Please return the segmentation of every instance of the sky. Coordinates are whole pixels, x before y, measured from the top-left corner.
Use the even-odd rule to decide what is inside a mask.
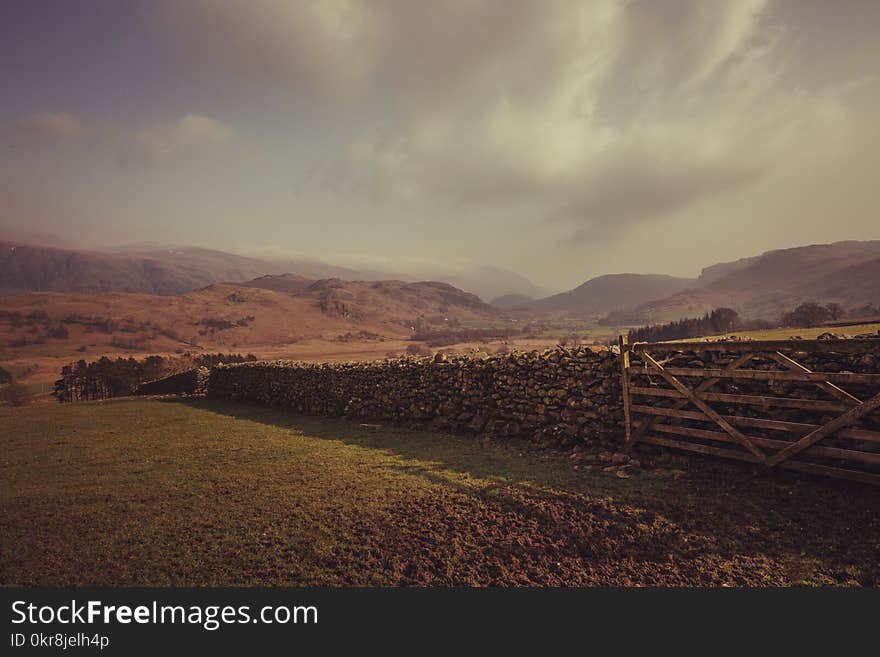
[[[880,145],[880,2],[797,0],[415,0],[85,1],[11,0],[0,5],[0,228],[54,235],[72,245],[101,247],[149,241],[202,246],[261,256],[305,256],[341,264],[393,269],[487,265],[510,269],[551,290],[570,288],[597,274],[627,272],[696,276],[704,266],[778,248],[849,239],[880,239],[876,194]]]

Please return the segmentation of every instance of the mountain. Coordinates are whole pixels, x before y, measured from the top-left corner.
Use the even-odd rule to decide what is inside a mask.
[[[847,308],[880,302],[880,241],[848,241],[770,251],[757,256],[730,263],[724,263],[705,269],[695,286],[661,299],[656,299],[608,316],[604,323],[625,324],[639,324],[664,322],[683,317],[700,315],[716,307],[727,306],[735,309],[745,318],[776,319],[783,313],[806,301],[835,302]]]
[[[42,291],[93,293],[113,291],[163,295],[177,295],[218,282],[240,283],[262,276],[290,275],[312,280],[335,278],[353,281],[375,281],[399,279],[409,282],[441,280],[487,299],[514,292],[542,296],[545,292],[518,274],[493,267],[454,269],[413,270],[405,273],[343,267],[311,259],[262,259],[202,248],[150,243],[122,246],[104,250],[63,248],[31,244],[12,239],[0,240],[0,295]]]
[[[523,294],[508,294],[497,297],[490,302],[491,305],[501,309],[508,310],[530,307],[535,300],[534,298]]]
[[[237,255],[197,248],[174,249],[137,253],[107,253],[95,251],[62,249],[3,241],[0,245],[0,295],[42,291],[82,293],[96,293],[112,291],[164,295],[179,294],[220,281],[241,282],[266,273],[282,273],[261,261]]]
[[[481,299],[488,300],[509,295],[522,295],[534,298],[546,296],[549,291],[536,285],[524,276],[502,268],[486,266],[460,268],[453,270],[413,271],[410,275],[422,280],[443,280],[455,286],[477,294]]]
[[[625,274],[603,275],[589,280],[572,290],[540,299],[529,304],[532,308],[545,311],[561,311],[569,314],[584,315],[603,314],[613,310],[665,297],[694,285],[697,280],[663,275],[641,274]]]

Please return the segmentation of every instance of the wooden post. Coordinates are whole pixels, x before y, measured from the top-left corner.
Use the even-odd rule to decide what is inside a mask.
[[[620,334],[618,338],[618,345],[620,350],[621,384],[625,424],[625,451],[631,451],[633,447],[632,438],[631,413],[630,408],[631,401],[629,387],[629,376],[630,354],[628,346],[628,340],[626,336]]]

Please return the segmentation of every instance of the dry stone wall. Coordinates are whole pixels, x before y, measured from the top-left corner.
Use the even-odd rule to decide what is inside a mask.
[[[205,367],[199,367],[156,380],[140,384],[135,391],[135,395],[205,395],[210,370]]]
[[[618,449],[623,445],[623,418],[619,355],[613,350],[582,347],[570,349],[559,348],[541,352],[518,352],[485,358],[443,357],[372,362],[319,364],[282,361],[221,365],[210,372],[206,394],[216,399],[245,401],[288,408],[303,415],[346,416],[363,420],[434,427],[449,432],[481,434],[496,437],[518,436],[561,447],[588,446]],[[834,341],[820,346],[805,341],[802,349],[795,343],[787,353],[812,371],[880,373],[880,339],[842,341],[839,352]],[[733,394],[753,394],[809,400],[829,400],[828,393],[814,384],[781,380],[760,381],[736,379],[719,381],[712,391]],[[739,406],[712,402],[721,413],[786,421],[824,424],[837,414],[820,405],[803,408]],[[707,350],[694,343],[694,348],[676,352],[657,347],[657,355],[667,367],[723,368],[739,355],[743,349]],[[644,387],[669,387],[658,375],[633,375],[632,384]],[[846,389],[863,400],[878,393],[876,385],[847,384]],[[742,366],[747,369],[780,369],[780,365],[764,355]],[[856,428],[880,431],[880,412],[862,418]],[[640,397],[638,403],[670,407],[676,399]],[[839,447],[869,449],[844,438],[831,441]],[[667,423],[712,429],[695,420],[673,420]],[[780,439],[772,432],[748,428],[749,434]],[[689,387],[699,381],[683,377]],[[633,354],[634,365],[640,363],[639,355]]]
[[[261,362],[224,365],[212,369],[206,393],[212,398],[253,402],[288,408],[307,415],[340,416],[395,423],[428,425],[446,431],[500,436],[523,436],[564,446],[586,443],[621,445],[623,421],[618,356],[610,350],[583,347],[571,349],[558,348],[542,352],[521,352],[484,358],[455,357],[451,358],[404,359],[376,362],[315,364],[287,361]]]

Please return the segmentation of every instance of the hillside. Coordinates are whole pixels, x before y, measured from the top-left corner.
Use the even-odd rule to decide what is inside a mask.
[[[693,285],[695,280],[664,275],[627,274],[608,274],[591,279],[572,290],[540,299],[529,304],[532,308],[545,311],[558,311],[579,315],[594,315],[668,296]]]
[[[490,304],[498,308],[508,310],[529,307],[535,300],[534,298],[524,294],[507,294],[492,299]]]
[[[732,263],[725,263],[705,269],[698,282],[704,284],[671,295],[662,299],[650,301],[628,310],[612,313],[605,321],[616,324],[665,322],[687,316],[695,316],[719,306],[733,307],[744,317],[773,319],[805,301],[835,302],[849,308],[880,302],[880,241],[848,241],[771,251]]]
[[[217,284],[182,295],[168,297],[126,293],[72,294],[49,292],[0,297],[0,338],[7,347],[8,356],[27,354],[75,356],[79,350],[91,353],[120,351],[161,352],[195,348],[234,350],[290,344],[309,339],[348,340],[353,335],[362,340],[405,339],[411,334],[411,326],[422,321],[442,323],[448,320],[466,321],[499,319],[502,314],[475,296],[440,282],[405,283],[400,281],[356,282],[328,279],[311,282],[305,289],[295,293],[259,287],[261,278],[244,285]],[[277,284],[279,278],[273,277],[270,284]]]
[[[311,285],[315,282],[315,280],[294,274],[287,273],[275,275],[266,275],[241,283],[242,286],[248,287],[265,289],[292,294],[303,292]]]
[[[266,273],[282,273],[280,269],[261,261],[237,255],[197,248],[175,249],[136,253],[107,253],[95,251],[62,249],[1,241],[0,246],[0,296],[33,292],[61,292],[84,293],[120,292],[173,296],[220,281],[241,282]]]

